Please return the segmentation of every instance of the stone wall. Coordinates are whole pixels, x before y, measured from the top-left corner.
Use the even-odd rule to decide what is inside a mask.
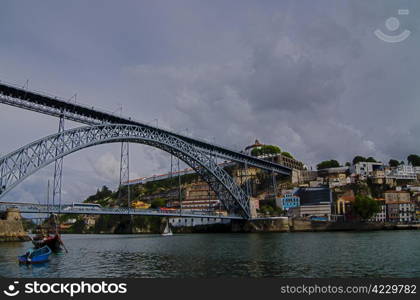
[[[265,219],[258,219],[250,221],[232,220],[231,227],[231,232],[242,232],[246,233],[257,232],[286,232],[290,231],[289,222],[288,217],[277,217],[279,218]]]
[[[26,241],[30,239],[27,233],[24,229],[19,211],[16,209],[9,209],[5,214],[4,219],[0,219],[0,242],[9,241]]]

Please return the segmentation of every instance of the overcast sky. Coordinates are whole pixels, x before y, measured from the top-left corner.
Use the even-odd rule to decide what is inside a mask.
[[[77,101],[114,112],[122,105],[123,113],[136,119],[166,127],[199,137],[238,149],[250,144],[257,138],[264,143],[278,145],[309,165],[315,165],[321,160],[336,159],[343,163],[358,155],[371,156],[384,161],[394,158],[401,160],[411,153],[420,153],[420,76],[419,1],[329,0],[271,1],[36,1],[3,0],[0,9],[0,80],[23,84],[29,78],[29,87],[68,98],[77,93]],[[100,146],[75,153],[65,158],[63,197],[65,202],[80,201],[104,184],[114,187],[118,184],[119,144]],[[58,119],[0,105],[0,154],[6,154],[32,141],[57,131]],[[169,170],[169,156],[161,151],[134,144],[131,148],[131,177],[151,175]],[[29,178],[2,199],[10,201],[45,201],[47,181],[51,177],[54,169],[50,166]],[[409,29],[411,36],[399,43],[386,43],[374,35],[376,28],[393,37]],[[390,31],[385,23],[389,17],[396,17],[400,22],[398,30]],[[408,9],[410,14],[398,15],[398,9]],[[67,128],[81,125],[67,122]]]

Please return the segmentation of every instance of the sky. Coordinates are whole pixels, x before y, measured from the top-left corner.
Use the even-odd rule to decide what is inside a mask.
[[[23,85],[29,79],[29,88],[69,99],[76,94],[76,101],[113,112],[123,114],[139,120],[240,150],[257,139],[266,144],[276,144],[311,167],[323,160],[335,159],[344,164],[356,155],[371,156],[385,162],[392,158],[402,160],[412,153],[420,154],[420,98],[419,22],[420,2],[413,0],[360,0],[204,1],[94,1],[39,1],[3,0],[0,11],[0,80]],[[118,185],[120,144],[109,144],[83,150],[67,156],[64,161],[63,202],[81,202],[103,184],[114,188]],[[4,155],[37,139],[57,131],[58,119],[6,106],[0,104],[0,155]],[[130,178],[167,172],[170,168],[170,156],[162,151],[141,145],[130,145]],[[53,166],[49,166],[31,176],[4,197],[3,201],[45,202],[48,180],[52,180]],[[374,35],[376,29],[390,36],[397,36],[409,29],[410,35],[402,41],[392,44]],[[66,129],[82,125],[67,121]],[[400,9],[409,10],[404,14],[398,14]]]

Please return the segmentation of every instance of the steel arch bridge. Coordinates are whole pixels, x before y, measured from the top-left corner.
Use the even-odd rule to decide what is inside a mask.
[[[270,172],[287,176],[291,175],[291,168],[266,160],[255,157],[203,140],[187,136],[125,117],[120,116],[43,93],[28,90],[27,88],[0,82],[0,103],[43,114],[60,118],[60,124],[65,119],[91,126],[77,128],[65,131],[60,130],[58,134],[51,135],[29,144],[5,156],[0,158],[0,198],[29,176],[52,162],[57,162],[70,153],[89,147],[105,143],[122,142],[131,142],[149,145],[170,153],[182,160],[195,170],[209,185],[214,191],[232,217],[251,218],[248,196],[221,167],[217,165],[215,159],[219,158],[237,163],[245,168],[252,166]],[[34,211],[45,210],[43,206]],[[29,212],[33,209],[25,207]]]
[[[128,142],[139,143],[155,147],[172,154],[182,160],[196,171],[210,186],[216,193],[226,209],[230,214],[239,215],[246,219],[251,218],[248,195],[234,181],[232,177],[222,168],[216,162],[213,157],[191,144],[173,135],[146,127],[122,124],[88,126],[72,129],[45,137],[29,144],[5,156],[0,159],[0,198],[26,178],[40,169],[63,157],[79,150],[101,144],[119,142]]]

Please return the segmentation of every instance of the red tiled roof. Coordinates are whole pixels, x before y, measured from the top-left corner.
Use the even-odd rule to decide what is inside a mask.
[[[345,201],[352,202],[356,199],[355,198],[354,196],[345,195],[347,196],[343,196],[339,197],[339,201],[340,199]]]

